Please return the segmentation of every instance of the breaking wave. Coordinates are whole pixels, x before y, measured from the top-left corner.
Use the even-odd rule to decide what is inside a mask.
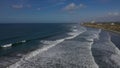
[[[13,45],[11,44],[4,44],[6,45],[1,45],[2,49],[3,48],[11,47]]]
[[[111,36],[109,35],[110,34],[103,31],[104,32],[100,33],[100,37],[99,40],[96,40],[93,45],[92,48],[93,55],[95,58],[96,63],[101,67],[99,68],[120,68],[120,51],[116,46],[111,40]]]
[[[43,68],[59,68],[57,67],[64,68],[120,68],[120,50],[116,47],[114,43],[112,43],[111,38],[109,34],[103,31],[100,30],[102,29],[95,29],[87,28],[79,26],[72,26],[71,31],[72,32],[67,33],[68,37],[60,38],[56,40],[40,40],[40,44],[41,42],[43,45],[43,47],[39,48],[36,50],[31,52],[26,55],[23,56],[19,61],[14,64],[10,65],[8,68]],[[27,41],[25,40],[15,43],[16,44],[20,43],[24,43]],[[9,46],[14,44],[6,44],[6,46]]]
[[[65,37],[65,38],[52,41],[50,40],[42,40],[39,42],[43,43],[43,47],[32,52],[24,56],[22,57],[24,58],[19,59],[21,60],[12,65],[7,68],[16,68],[20,66],[21,64],[30,59],[40,54],[41,53],[46,51],[55,46],[59,44],[65,40],[74,38],[80,34],[84,32],[85,32],[85,28],[83,27],[82,26],[80,31],[80,28],[78,31],[77,26],[74,26],[73,30],[71,31],[73,32],[68,33],[69,37]]]
[[[23,40],[15,43],[11,43],[3,45],[0,46],[2,48],[6,48],[14,46],[14,45],[26,43],[26,40]]]

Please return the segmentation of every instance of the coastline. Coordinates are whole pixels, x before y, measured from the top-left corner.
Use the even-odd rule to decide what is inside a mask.
[[[92,28],[101,29],[107,31],[113,32],[119,34],[120,36],[120,25],[117,25],[117,28],[116,25],[110,25],[106,24],[108,25],[104,24],[95,24],[91,23],[93,24],[89,23],[86,23],[81,25],[87,27]]]
[[[120,48],[120,41],[119,43],[120,37],[120,32],[115,30],[102,28],[101,26],[101,28],[94,25],[93,27],[93,25],[91,26],[85,24],[81,24],[81,25],[86,27],[89,28],[101,29],[106,32],[110,32],[109,33],[111,37],[111,41],[116,45],[116,48],[117,46],[119,50]]]
[[[120,49],[120,42],[117,40],[120,40],[120,31],[117,31],[108,29],[102,28],[91,26],[85,25],[81,25],[88,28],[90,28],[101,29],[106,32],[110,32],[109,33],[111,37],[111,40],[116,46],[117,47]]]

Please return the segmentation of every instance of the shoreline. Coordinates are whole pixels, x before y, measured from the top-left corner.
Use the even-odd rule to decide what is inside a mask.
[[[120,36],[120,25],[116,25],[118,26],[114,25],[106,24],[108,25],[104,24],[98,24],[94,23],[96,24],[90,23],[86,23],[84,24],[80,24],[83,26],[92,28],[101,29],[107,31],[113,32],[119,34]]]

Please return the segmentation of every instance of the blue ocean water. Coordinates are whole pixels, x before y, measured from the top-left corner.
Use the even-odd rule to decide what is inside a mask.
[[[38,48],[42,47],[42,43],[39,41],[44,40],[55,40],[59,38],[64,38],[62,37],[67,36],[67,32],[68,32],[72,31],[70,30],[71,24],[63,24],[47,23],[28,23],[30,24],[26,23],[22,23],[16,24],[18,23],[11,23],[13,24],[9,23],[11,24],[0,24],[0,59],[4,59],[12,57],[16,58],[20,58],[23,55]]]
[[[2,42],[1,41],[0,45],[12,42],[14,43],[15,42],[23,40],[30,40],[44,37],[57,34],[57,33],[61,33],[62,32],[63,33],[67,30],[65,26],[62,24],[0,24],[0,39]]]
[[[120,36],[113,33],[109,33],[108,31],[104,31],[100,29],[96,29],[80,26],[80,24],[67,24],[63,23],[59,24],[51,23],[43,23],[45,24],[35,23],[28,24],[23,23],[25,24],[0,24],[0,68],[6,68],[4,67],[13,68],[119,68],[120,66],[120,62],[119,64],[120,58],[119,41],[118,41]]]
[[[31,23],[27,24],[23,23],[25,24],[17,24],[13,23],[15,24],[0,24],[0,45],[1,47],[7,44],[10,44],[15,45],[11,48],[5,49],[6,51],[8,50],[10,52],[9,50],[15,50],[12,48],[16,48],[19,47],[17,50],[20,51],[19,49],[22,48],[20,47],[25,48],[23,47],[26,46],[24,47],[29,47],[27,46],[25,44],[29,44],[29,43],[37,40],[41,40],[46,39],[51,37],[56,36],[60,34],[64,34],[69,31],[71,30],[68,30],[69,26],[66,26],[69,24],[51,24],[47,23],[43,24],[35,23],[36,24]],[[0,56],[2,55],[0,50]],[[24,44],[23,44],[21,43],[25,43]],[[22,47],[22,46],[22,45],[24,46]],[[32,46],[31,44],[30,46]],[[13,51],[12,52],[13,54]]]

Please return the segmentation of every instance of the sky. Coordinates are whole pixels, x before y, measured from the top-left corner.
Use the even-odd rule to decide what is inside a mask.
[[[0,0],[0,23],[35,23],[33,22],[38,23],[56,23],[54,22],[58,23],[62,22],[63,23],[68,22],[72,23],[73,22],[81,22],[94,20],[97,21],[120,21],[120,0]]]

